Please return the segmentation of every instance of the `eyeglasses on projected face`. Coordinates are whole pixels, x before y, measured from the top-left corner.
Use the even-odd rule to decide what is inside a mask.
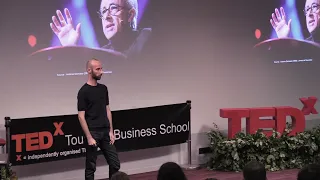
[[[304,15],[307,15],[309,13],[315,13],[319,10],[320,6],[319,4],[315,3],[314,3],[310,6],[312,7],[308,7],[303,10],[304,11]]]
[[[108,13],[113,16],[124,8],[125,7],[115,4],[111,4],[110,3],[109,8],[103,8],[98,11],[97,12],[100,19],[105,19],[105,15]]]

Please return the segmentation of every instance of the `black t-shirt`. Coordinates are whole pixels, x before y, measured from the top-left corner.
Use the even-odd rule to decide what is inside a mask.
[[[91,130],[103,128],[109,128],[110,126],[109,121],[107,115],[106,106],[110,104],[109,103],[108,89],[105,85],[101,84],[98,83],[97,86],[92,86],[86,83],[81,88],[78,93],[77,97],[78,101],[77,105],[78,111],[85,111],[85,117],[89,130]]]

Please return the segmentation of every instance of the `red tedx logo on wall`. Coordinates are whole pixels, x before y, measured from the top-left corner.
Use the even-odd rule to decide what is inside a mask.
[[[317,97],[310,97],[306,98],[300,98],[300,100],[304,105],[302,109],[297,108],[288,106],[270,107],[248,108],[226,108],[220,109],[220,117],[224,118],[228,118],[228,137],[233,138],[237,133],[241,132],[241,118],[246,118],[246,132],[252,134],[258,130],[264,128],[271,128],[275,130],[280,133],[284,132],[286,125],[286,119],[289,115],[292,120],[292,130],[289,135],[294,135],[299,132],[303,132],[305,128],[305,116],[312,114],[318,114],[317,110],[315,109],[315,105],[317,101]],[[272,130],[264,130],[263,132],[268,136],[272,135]],[[262,117],[272,117],[272,119],[259,119]]]

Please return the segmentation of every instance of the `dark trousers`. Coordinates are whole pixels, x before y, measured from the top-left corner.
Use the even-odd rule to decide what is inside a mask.
[[[120,163],[116,149],[114,145],[110,144],[109,130],[108,129],[104,129],[102,130],[98,130],[90,131],[90,132],[92,136],[95,140],[97,144],[97,146],[89,146],[87,142],[86,151],[85,175],[85,180],[94,180],[94,174],[96,170],[97,150],[98,146],[101,150],[109,166],[109,179],[111,178],[113,174],[117,172],[120,168]]]

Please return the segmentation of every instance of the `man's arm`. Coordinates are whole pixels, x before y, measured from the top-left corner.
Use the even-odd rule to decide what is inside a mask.
[[[110,106],[108,105],[106,106],[107,116],[109,121],[110,127],[110,131],[113,132],[112,116],[111,109],[110,111]]]
[[[109,94],[107,86],[105,86],[106,94],[106,107],[107,117],[109,121],[110,127],[110,132],[114,133],[113,132],[113,128],[112,119],[112,115],[109,104]]]
[[[87,139],[93,138],[92,137],[87,124],[85,118],[85,111],[79,111],[78,114],[78,118],[80,122],[80,124],[85,135]]]
[[[84,133],[87,138],[88,139],[92,138],[91,134],[88,127],[85,117],[86,103],[85,98],[85,94],[84,92],[80,90],[78,93],[77,99],[78,117],[80,124]]]
[[[112,115],[109,104],[109,96],[108,89],[105,85],[106,91],[106,107],[107,117],[109,121],[110,129],[109,133],[110,137],[110,144],[113,144],[115,140],[113,126],[112,119]]]

